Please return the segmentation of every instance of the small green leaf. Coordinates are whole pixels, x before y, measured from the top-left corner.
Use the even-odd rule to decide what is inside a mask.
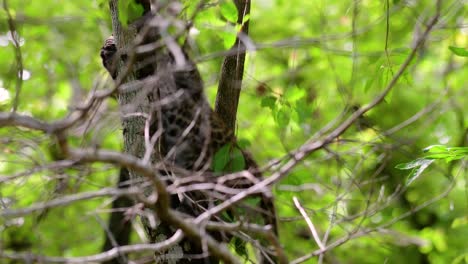
[[[231,48],[234,44],[236,40],[237,35],[236,34],[231,32],[232,31],[229,31],[222,34],[223,41],[223,45],[225,49],[227,49]]]
[[[426,159],[443,159],[447,162],[448,162],[461,159],[467,156],[468,152],[468,147],[448,147],[441,145],[433,145],[424,149],[423,151],[430,154],[425,156]]]
[[[276,122],[279,127],[284,128],[289,124],[291,116],[290,115],[290,110],[288,107],[284,106],[283,106],[276,112],[275,119]]]
[[[467,263],[468,261],[468,253],[462,253],[462,254],[458,256],[453,260],[451,264],[460,264]]]
[[[119,20],[121,24],[125,27],[127,27],[130,23],[134,21],[138,18],[143,15],[144,9],[142,5],[137,3],[132,0],[120,0],[118,2]]]
[[[293,87],[288,89],[287,88],[284,94],[284,99],[289,102],[294,102],[302,98],[306,95],[306,93],[305,89],[302,89],[296,86]]]
[[[442,145],[433,145],[429,146],[423,149],[423,152],[428,153],[426,152],[430,153],[443,152],[447,151],[447,147],[446,147]]]
[[[447,152],[443,153],[439,153],[428,155],[427,155],[423,158],[430,159],[445,159],[450,158],[454,155],[452,155]]]
[[[366,78],[364,86],[364,91],[366,94],[375,82],[377,80],[380,82],[384,72],[385,68],[385,67],[379,64],[375,70],[371,75]],[[379,59],[380,61],[380,57],[377,57],[377,63]]]
[[[424,159],[416,159],[416,160],[406,163],[399,164],[394,167],[401,170],[407,170],[422,166],[424,164],[428,161]]]
[[[237,145],[242,149],[249,148],[247,147],[251,146],[251,142],[248,140],[244,138],[242,139],[238,139],[237,141]]]
[[[271,109],[272,110],[274,110],[277,99],[276,97],[272,96],[267,96],[263,98],[262,97],[261,103],[261,107],[267,107]]]
[[[313,115],[314,109],[313,105],[309,104],[305,98],[302,98],[295,103],[295,105],[294,109],[297,115],[298,119],[298,123],[303,123],[310,119]]]
[[[241,255],[239,256],[247,257],[248,255],[248,253],[246,247],[246,242],[242,239],[238,237],[234,236],[234,237],[231,242],[233,245],[237,254]],[[234,222],[233,220],[232,222]]]
[[[231,144],[226,144],[218,150],[215,154],[213,158],[213,165],[212,165],[214,173],[215,172],[223,172],[225,168],[229,161],[229,151],[231,147]]]
[[[463,57],[468,57],[468,50],[465,48],[456,47],[452,46],[449,46],[449,48],[455,55]]]
[[[468,226],[468,216],[461,216],[463,217],[458,217],[453,220],[451,226],[451,228],[457,228],[465,226]]]
[[[250,14],[247,14],[247,15],[243,17],[242,21],[242,25],[243,25],[250,20]]]
[[[128,15],[127,11],[129,3],[130,0],[122,0],[118,1],[118,15],[120,23],[124,26],[128,26]]]
[[[230,172],[235,172],[243,170],[245,167],[245,159],[244,159],[242,151],[237,147],[233,147],[230,154],[230,163],[227,171]]]
[[[434,160],[426,159],[421,159],[420,162],[420,166],[416,168],[414,168],[408,177],[406,182],[406,186],[408,186],[418,178],[426,168],[428,168],[430,164],[431,164],[435,161]]]
[[[373,75],[373,77],[367,78],[365,82],[364,88],[364,92],[367,93],[374,82],[376,78],[374,77],[377,75]]]
[[[232,144],[226,144],[216,152],[213,159],[213,163],[212,167],[214,172],[234,172],[243,170],[245,167],[245,160],[242,151],[237,147],[232,146]]]
[[[195,27],[197,28],[201,28],[206,27],[207,24],[214,27],[222,27],[226,25],[226,22],[222,20],[222,18],[213,10],[215,9],[208,9],[203,11],[202,11],[196,16],[195,23]]]
[[[232,23],[237,23],[238,16],[237,11],[237,9],[233,1],[223,1],[220,5],[220,10],[223,17],[227,20]]]
[[[143,15],[144,11],[144,7],[140,4],[137,3],[133,1],[132,0],[128,6],[128,15],[129,23],[134,21]]]

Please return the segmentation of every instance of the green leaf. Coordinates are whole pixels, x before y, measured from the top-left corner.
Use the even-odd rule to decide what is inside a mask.
[[[367,78],[364,85],[364,92],[367,93],[374,82],[376,78],[375,76],[377,75],[373,75],[373,77]]]
[[[416,159],[416,160],[406,163],[399,164],[394,167],[401,170],[407,170],[422,166],[422,165],[426,163],[425,159]]]
[[[303,123],[311,119],[313,115],[314,109],[313,105],[309,104],[305,98],[302,98],[295,103],[295,105],[294,109],[297,115],[298,119],[298,123]]]
[[[427,155],[423,158],[430,159],[445,159],[453,157],[454,156],[446,152],[444,153],[440,153],[428,155]]]
[[[214,172],[234,172],[243,170],[245,167],[245,160],[242,151],[237,147],[231,145],[233,144],[226,144],[220,149],[215,153],[213,160],[213,168]]]
[[[462,217],[458,217],[454,219],[450,227],[454,229],[457,228],[461,227],[468,226],[468,216],[464,216]]]
[[[207,26],[205,25],[209,25],[215,27],[223,27],[227,24],[226,23],[214,10],[215,9],[209,9],[202,11],[196,16],[195,23],[195,27],[198,28],[203,28]]]
[[[456,257],[452,262],[452,264],[460,264],[467,263],[468,261],[468,253],[462,253],[462,254]]]
[[[245,167],[245,159],[244,159],[242,151],[237,147],[235,147],[231,150],[230,157],[230,163],[227,169],[228,172],[235,172],[243,170]]]
[[[278,126],[282,128],[286,127],[289,123],[290,121],[291,115],[289,107],[283,106],[276,112],[275,116],[275,120]]]
[[[244,138],[242,139],[238,139],[237,141],[237,145],[242,149],[249,148],[247,147],[251,146],[251,142],[248,140]]]
[[[435,161],[434,160],[428,159],[423,159],[419,160],[419,164],[420,163],[419,167],[413,169],[413,170],[408,177],[405,185],[408,186],[418,178],[426,168],[428,168],[430,164],[431,164]]]
[[[223,31],[225,32],[220,35],[222,35],[223,43],[224,48],[227,49],[231,48],[234,44],[236,40],[237,35],[234,31],[230,30],[226,31]]]
[[[276,104],[277,98],[273,96],[265,96],[267,97],[263,97],[261,101],[261,107],[267,107],[271,109],[272,110],[274,110]]]
[[[135,2],[136,1],[130,0],[120,0],[118,2],[119,20],[121,24],[125,27],[127,27],[130,23],[134,21],[138,18],[143,15],[144,9],[142,5]]]
[[[463,57],[468,57],[468,50],[465,48],[456,47],[452,46],[449,46],[449,48],[455,55]]]
[[[212,167],[214,172],[223,172],[226,166],[229,162],[230,156],[229,158],[229,153],[231,146],[231,144],[226,144],[218,150],[215,154],[213,158],[213,163]]]
[[[250,20],[250,14],[248,14],[244,16],[242,20],[242,25],[243,25]]]
[[[384,72],[385,69],[386,68],[379,64],[376,68],[375,71],[376,72],[373,72],[371,76],[367,77],[364,86],[364,92],[367,93],[377,79],[380,82]]]
[[[302,98],[306,95],[306,93],[305,89],[302,89],[296,86],[293,87],[288,89],[287,88],[284,94],[284,99],[289,102],[294,102]]]
[[[242,239],[238,237],[234,236],[234,237],[231,242],[233,245],[237,254],[241,255],[239,256],[247,257],[248,255],[247,249],[246,246],[246,242]],[[232,222],[234,222],[233,220]]]
[[[130,1],[130,3],[128,6],[128,15],[129,23],[134,21],[143,15],[144,11],[144,9],[142,5],[137,3],[133,1]]]
[[[120,23],[124,26],[128,26],[128,15],[127,11],[129,3],[130,0],[122,0],[118,1],[118,15]]]
[[[433,145],[424,149],[423,151],[430,154],[425,156],[426,159],[444,159],[448,162],[461,159],[467,156],[468,152],[468,147],[448,147],[441,145]]]
[[[237,11],[237,9],[233,1],[223,1],[220,5],[220,10],[223,17],[228,21],[232,23],[237,23],[238,16]]]
[[[429,146],[423,149],[423,152],[435,153],[438,152],[443,152],[448,150],[447,147],[446,147],[442,145],[432,145],[430,146]]]

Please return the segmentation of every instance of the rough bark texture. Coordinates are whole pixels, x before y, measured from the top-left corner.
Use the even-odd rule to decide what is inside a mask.
[[[118,93],[118,99],[121,111],[123,132],[124,136],[124,152],[140,158],[144,155],[144,137],[142,132],[145,125],[145,121],[144,117],[132,116],[125,117],[125,112],[145,111],[144,107],[145,101],[140,104],[132,104],[138,96],[137,92]],[[115,210],[111,213],[108,225],[108,232],[106,232],[106,239],[103,247],[103,251],[109,250],[116,246],[129,245],[132,227],[130,222],[125,222],[124,212],[114,211],[119,208],[128,208],[134,203],[129,197],[120,197],[113,202],[112,207]],[[126,30],[123,29],[118,19],[118,14],[117,1],[110,0],[109,3],[111,13],[113,30],[116,44],[122,50],[130,45],[136,34],[136,30],[130,27]],[[129,181],[138,177],[134,172],[129,171],[125,168],[121,168],[117,185],[118,189],[122,187],[124,183]],[[105,264],[118,264],[129,263],[125,255],[119,255],[118,257],[105,262]],[[129,72],[125,79],[118,79],[116,85],[136,79],[134,73]],[[110,75],[115,79],[117,75],[117,69]],[[145,100],[145,98],[138,98],[138,100]],[[147,9],[150,6],[146,5]]]
[[[126,114],[135,112],[148,113],[148,109],[145,106],[149,105],[149,101],[146,97],[138,95],[138,91],[126,91],[128,92],[118,94],[119,105],[121,110],[123,134],[124,138],[124,152],[139,158],[142,158],[145,152],[145,144],[143,131],[145,127],[145,117],[136,115],[128,116]],[[127,50],[136,36],[137,30],[133,27],[129,27],[124,30],[119,20],[117,1],[110,1],[110,8],[112,19],[112,24],[115,41],[118,50]],[[134,72],[130,72],[124,76],[123,75],[124,81],[119,76],[116,85],[136,79]],[[134,172],[129,171],[131,180],[137,176]]]

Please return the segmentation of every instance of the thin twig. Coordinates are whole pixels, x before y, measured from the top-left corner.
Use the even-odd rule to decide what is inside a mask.
[[[301,205],[298,199],[294,195],[293,200],[296,207],[299,211],[303,217],[307,224],[315,241],[321,250],[324,250],[325,248],[319,237],[318,233],[313,223],[305,210]]]
[[[150,251],[153,252],[162,252],[170,248],[183,239],[183,233],[179,230],[171,237],[161,242],[152,244],[138,244],[115,247],[110,250],[94,255],[79,257],[54,257],[38,255],[30,253],[7,253],[0,250],[0,258],[18,260],[22,260],[26,263],[74,263],[92,263],[101,262],[113,259],[121,254],[134,253],[138,252],[138,253]]]

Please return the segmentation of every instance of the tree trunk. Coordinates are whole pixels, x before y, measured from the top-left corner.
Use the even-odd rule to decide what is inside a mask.
[[[215,112],[219,115],[226,125],[231,131],[235,131],[237,111],[242,84],[246,52],[246,48],[240,36],[238,36],[233,46],[230,50],[230,54],[225,57],[221,70],[221,75],[216,98],[215,107]],[[250,14],[250,0],[234,0],[238,13],[238,24],[242,25],[242,30],[238,33],[244,38],[248,37],[248,30],[249,22],[242,23],[245,17]]]

